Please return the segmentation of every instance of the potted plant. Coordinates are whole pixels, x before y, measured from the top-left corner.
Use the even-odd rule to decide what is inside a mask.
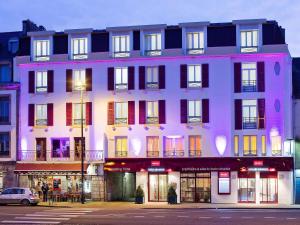
[[[168,190],[168,203],[171,204],[177,204],[177,197],[176,190],[173,185],[170,185],[169,189]]]
[[[143,204],[144,200],[144,192],[140,185],[139,185],[136,191],[135,196],[135,203],[138,204]]]

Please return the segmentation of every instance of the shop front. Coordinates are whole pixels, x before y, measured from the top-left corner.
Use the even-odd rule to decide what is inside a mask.
[[[15,172],[17,173],[18,177],[19,186],[24,187],[29,187],[34,191],[39,194],[40,198],[42,198],[42,186],[47,185],[49,189],[49,194],[53,195],[54,200],[59,201],[80,201],[81,191],[82,191],[81,172],[81,164],[36,164],[30,163],[32,164],[19,163],[21,164],[17,164]],[[101,200],[101,193],[104,194],[104,190],[101,191],[104,182],[103,175],[102,177],[98,175],[94,174],[92,175],[88,173],[89,169],[87,164],[85,164],[84,169],[84,191],[86,200]]]
[[[265,157],[247,158],[226,157],[227,158],[199,158],[188,159],[190,158],[174,159],[164,158],[146,159],[142,158],[136,159],[107,159],[104,169],[107,178],[121,174],[124,178],[126,173],[131,175],[131,180],[126,180],[128,184],[122,183],[123,190],[119,190],[118,193],[109,191],[110,198],[106,200],[116,200],[120,199],[120,193],[127,193],[130,186],[130,193],[134,193],[134,190],[140,185],[145,193],[145,202],[166,202],[168,190],[170,186],[175,187],[178,202],[209,203],[252,203],[256,204],[273,203],[292,204],[293,186],[293,159],[288,157],[272,158]],[[107,182],[107,191],[121,183],[116,181],[115,183]]]

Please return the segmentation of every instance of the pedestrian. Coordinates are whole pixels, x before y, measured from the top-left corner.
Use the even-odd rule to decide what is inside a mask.
[[[43,183],[42,187],[43,197],[43,201],[46,202],[47,202],[48,198],[48,194],[49,188],[47,183]]]

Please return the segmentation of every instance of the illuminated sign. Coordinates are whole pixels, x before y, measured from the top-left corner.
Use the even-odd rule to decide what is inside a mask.
[[[263,160],[254,160],[253,162],[253,166],[263,166]]]
[[[221,171],[223,172],[219,172],[219,178],[228,178],[229,176],[229,172],[225,172]]]
[[[159,167],[160,165],[160,161],[151,161],[151,166],[155,167]]]
[[[165,172],[165,168],[161,167],[149,167],[148,170],[148,172]]]

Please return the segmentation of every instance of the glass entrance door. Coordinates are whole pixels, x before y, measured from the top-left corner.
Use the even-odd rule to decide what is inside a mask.
[[[260,196],[260,202],[263,203],[273,203],[277,202],[278,193],[277,192],[278,188],[277,187],[277,178],[261,178],[260,181],[261,185]]]
[[[239,178],[239,188],[238,192],[239,202],[255,202],[255,184],[256,186],[255,178]]]
[[[149,201],[151,201],[162,202],[167,201],[168,183],[168,175],[166,174],[149,174]]]
[[[211,182],[210,173],[197,173],[196,176],[196,191],[195,202],[206,203],[210,203],[211,201]]]

